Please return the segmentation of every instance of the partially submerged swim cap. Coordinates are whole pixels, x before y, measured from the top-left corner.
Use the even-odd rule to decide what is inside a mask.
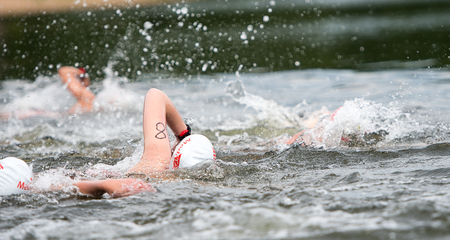
[[[202,135],[198,134],[193,134],[195,135],[190,135],[185,138],[179,143],[175,149],[170,162],[170,169],[173,170],[179,168],[186,168],[191,167],[201,162],[208,160],[216,160],[216,155],[214,149],[209,139]]]
[[[82,81],[83,80],[87,77],[87,73],[85,68],[81,67],[77,68],[81,71],[81,75],[80,73],[79,77]]]
[[[22,160],[14,157],[8,157],[0,160],[0,195],[5,195],[25,193],[30,189],[30,185],[32,178],[32,171],[28,165]]]
[[[83,73],[81,74],[85,74],[86,72],[85,68],[81,67],[77,68]]]

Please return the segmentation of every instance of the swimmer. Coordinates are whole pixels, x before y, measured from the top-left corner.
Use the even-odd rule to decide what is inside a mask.
[[[75,114],[80,114],[90,112],[93,110],[93,104],[95,96],[89,89],[90,83],[90,79],[85,69],[81,67],[79,68],[64,66],[59,69],[58,72],[62,82],[67,86],[67,88],[77,100],[77,103],[73,106],[66,112],[61,113],[57,112],[52,112],[48,111],[31,109],[7,112],[0,112],[0,119],[7,119],[11,117],[14,117],[18,119],[24,119],[38,116],[57,117],[62,114],[66,114],[70,115]]]
[[[96,197],[101,197],[104,193],[108,193],[111,197],[118,197],[130,195],[142,191],[155,191],[152,186],[139,179],[129,178],[135,176],[141,178],[142,176],[157,177],[165,173],[170,169],[174,169],[180,166],[186,165],[186,162],[194,162],[200,160],[215,159],[215,154],[211,144],[206,137],[199,135],[191,135],[191,129],[183,120],[181,116],[167,95],[160,90],[152,88],[147,92],[144,102],[143,120],[144,150],[142,157],[138,163],[130,169],[127,173],[128,178],[118,179],[111,179],[88,181],[79,181],[74,183],[80,193]],[[175,156],[172,155],[167,127],[169,127],[176,136],[178,145],[173,152]],[[24,176],[22,182],[31,177],[29,174]],[[0,190],[2,189],[1,182],[0,180]],[[0,170],[0,179],[2,172]],[[0,195],[4,195],[1,191]]]
[[[307,129],[301,131],[290,138],[286,142],[288,145],[296,143],[304,147],[313,146],[317,144],[320,145],[334,145],[328,142],[327,137],[329,137],[325,132],[326,126],[334,121],[338,113],[343,107],[340,107],[333,112],[326,112],[318,116],[308,122],[313,124],[310,124]],[[364,147],[376,145],[379,142],[383,141],[389,133],[384,130],[377,130],[379,131],[352,132],[350,133],[342,132],[338,140],[339,144],[349,147]]]
[[[31,169],[23,160],[12,157],[8,157],[0,160],[0,196],[15,194],[27,193],[33,190],[32,187],[33,174]],[[95,197],[101,197],[104,193],[108,193],[110,196],[115,197],[127,196],[139,192],[144,191],[155,192],[152,186],[140,180],[129,178],[127,179],[110,179],[94,181],[79,181],[72,184],[79,189],[77,190],[81,193]],[[53,190],[58,190],[58,187],[54,187]]]
[[[84,68],[79,68],[65,66],[58,69],[58,74],[60,75],[62,83],[66,84],[67,88],[77,100],[77,103],[73,106],[70,109],[67,113],[70,114],[80,113],[84,113],[92,111],[93,103],[95,96],[89,89],[90,81],[89,77]]]

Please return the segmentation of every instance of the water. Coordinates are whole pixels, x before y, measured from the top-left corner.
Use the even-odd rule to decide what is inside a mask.
[[[0,18],[1,29],[0,42],[2,46],[0,79],[34,79],[40,75],[50,75],[55,73],[58,66],[83,64],[97,81],[104,78],[103,69],[110,62],[117,62],[113,70],[119,75],[126,76],[132,81],[141,79],[143,73],[166,73],[194,75],[208,73],[233,73],[242,65],[244,71],[273,71],[318,68],[347,69],[359,69],[363,70],[420,67],[447,67],[450,63],[448,37],[450,4],[444,0],[423,1],[399,0],[392,1],[348,0],[317,1],[295,0],[284,1],[266,0],[250,1],[220,0],[216,1],[195,1],[187,3],[169,3],[151,7],[133,5],[120,9],[110,6],[106,3],[103,10],[32,15]]]
[[[449,237],[449,153],[450,73],[446,67],[448,50],[443,33],[448,33],[446,26],[439,32],[439,26],[447,23],[433,20],[446,16],[446,2],[435,1],[429,2],[428,15],[420,11],[421,3],[407,4],[401,1],[376,3],[364,1],[362,5],[347,1],[327,3],[306,3],[310,8],[333,9],[333,4],[341,11],[350,9],[349,17],[363,20],[345,22],[346,29],[331,28],[326,37],[346,34],[350,23],[359,25],[361,33],[375,39],[374,47],[399,43],[377,35],[386,28],[399,29],[406,26],[399,48],[408,48],[405,38],[414,45],[413,31],[419,31],[420,39],[426,39],[427,45],[421,43],[417,59],[407,59],[386,50],[384,58],[380,49],[371,51],[365,42],[363,55],[354,55],[344,47],[342,56],[351,56],[362,64],[346,65],[332,53],[340,67],[330,62],[323,66],[306,64],[321,55],[325,61],[329,47],[313,47],[319,52],[297,59],[301,65],[277,65],[280,56],[287,56],[281,50],[271,57],[271,49],[262,43],[252,46],[271,58],[266,66],[258,62],[259,56],[247,57],[248,65],[241,60],[246,48],[233,48],[241,54],[237,60],[229,50],[217,58],[205,55],[211,62],[203,72],[201,58],[192,58],[191,69],[170,63],[164,67],[141,68],[142,51],[120,59],[117,52],[145,44],[147,35],[139,33],[128,44],[102,50],[101,56],[90,59],[70,54],[64,61],[56,55],[48,55],[50,60],[41,60],[43,68],[35,70],[32,55],[3,73],[0,92],[2,111],[26,111],[32,109],[51,111],[66,111],[75,103],[54,72],[57,65],[79,62],[88,66],[96,79],[90,87],[97,97],[94,113],[81,115],[50,117],[37,116],[21,120],[11,118],[0,122],[0,158],[11,156],[22,158],[32,165],[35,173],[34,193],[0,197],[0,239],[256,239],[445,239]],[[75,179],[100,179],[106,176],[119,175],[139,159],[142,152],[142,111],[144,94],[152,87],[159,88],[166,93],[195,132],[208,136],[215,147],[218,160],[187,170],[175,170],[170,180],[147,179],[159,191],[114,199],[106,195],[98,200],[74,194],[71,184]],[[243,21],[232,27],[235,10],[232,3],[220,2],[188,3],[189,11],[202,8],[231,18],[220,26],[207,16],[198,21],[208,25],[204,36],[212,36],[217,31],[238,36],[241,42],[242,31],[234,32],[233,27],[247,29],[250,22],[268,15],[267,29],[274,17],[266,13],[270,7],[280,23],[291,21],[307,26],[307,19],[292,19],[279,9],[303,10],[304,2],[260,2],[241,3],[239,9],[244,11]],[[308,147],[284,144],[289,137],[311,125],[313,118],[322,116],[317,128],[307,132],[318,139]],[[341,140],[342,136],[361,136],[364,132],[386,131],[387,135],[377,141],[349,144]],[[75,21],[70,14],[57,16],[46,13],[40,19],[75,22],[67,31],[73,33],[82,20]],[[154,56],[166,58],[180,51],[176,43],[167,43],[164,48],[155,50]],[[123,39],[119,32],[129,31],[127,23],[112,32],[105,31],[103,46],[109,37]],[[323,36],[320,28],[336,22],[324,20],[310,27],[312,36]],[[361,48],[350,39],[335,37],[336,45]],[[136,26],[155,30],[156,24],[150,28],[145,16],[136,16]],[[107,21],[99,15],[118,14],[116,9],[95,12],[98,22]],[[77,44],[88,51],[93,46],[74,39],[63,44]],[[152,32],[152,44],[171,39]],[[401,6],[414,8],[417,12],[397,14]],[[169,8],[165,6],[141,10],[158,16],[157,10]],[[280,39],[288,39],[289,32],[271,32]],[[433,31],[418,29],[426,18]],[[368,15],[366,8],[384,11],[381,15]],[[16,26],[21,27],[37,16],[28,16]],[[198,38],[194,29],[185,33],[187,38]],[[322,114],[339,109],[332,120]],[[70,38],[57,30],[50,37]],[[21,49],[20,44],[12,46],[8,43],[8,52]],[[61,191],[50,191],[52,184],[61,187]],[[171,34],[179,34],[176,28],[167,26]],[[16,21],[21,18],[7,18],[2,23]],[[99,45],[102,40],[93,38],[94,45]],[[440,51],[433,53],[432,41]],[[183,54],[178,62],[187,63]],[[21,55],[11,54],[5,61]],[[185,11],[182,4],[174,10]],[[307,32],[291,30],[300,35]],[[224,47],[218,41],[216,47]]]
[[[37,186],[44,190],[52,182],[66,186],[64,191],[27,194],[3,197],[1,218],[2,234],[5,238],[187,238],[312,238],[325,239],[366,237],[370,239],[402,238],[445,238],[448,234],[448,176],[449,134],[447,116],[450,109],[446,106],[449,72],[440,70],[415,70],[359,72],[345,70],[310,70],[257,74],[234,74],[203,76],[188,81],[178,78],[169,78],[158,82],[149,77],[147,81],[123,83],[119,88],[114,84],[122,80],[114,77],[93,85],[94,92],[106,99],[121,95],[110,109],[91,114],[55,118],[35,117],[23,121],[12,119],[1,124],[2,144],[1,156],[17,156],[27,160],[39,175]],[[102,163],[113,165],[122,160],[138,159],[141,150],[142,98],[149,87],[157,87],[166,92],[195,131],[209,136],[216,149],[219,159],[216,166],[201,166],[195,169],[175,172],[176,178],[170,181],[151,180],[159,193],[143,193],[121,199],[112,199],[107,196],[100,200],[78,197],[71,190],[69,176],[92,179],[103,177],[94,164]],[[323,108],[334,109],[342,105],[352,110],[351,106],[358,105],[361,116],[377,116],[363,118],[361,122],[369,120],[387,129],[389,134],[387,138],[373,146],[353,147],[332,143],[311,148],[274,143],[303,128],[303,121],[316,112],[322,112]],[[52,91],[52,94],[41,94],[40,100],[45,103],[61,96],[66,91],[56,77],[42,77],[33,82],[4,81],[2,95],[14,96],[3,108],[24,104],[24,100],[42,92]],[[352,117],[339,120],[352,125]],[[129,99],[140,104],[128,104]],[[70,98],[63,105],[71,105]],[[271,88],[274,78],[277,84]]]

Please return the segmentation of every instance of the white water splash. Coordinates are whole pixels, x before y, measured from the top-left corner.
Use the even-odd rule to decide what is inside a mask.
[[[72,105],[76,103],[75,99],[71,95],[64,87],[57,75],[49,77],[43,76],[38,76],[34,82],[32,82],[13,80],[3,82],[3,89],[0,94],[9,96],[9,102],[2,107],[2,112],[17,111],[44,110],[57,112],[68,110]]]
[[[383,132],[387,133],[384,137],[383,142],[388,142],[392,140],[406,136],[410,133],[423,131],[426,126],[421,125],[416,121],[410,118],[409,113],[404,113],[397,107],[393,104],[387,107],[375,102],[358,98],[351,101],[345,101],[344,105],[331,114],[322,117],[314,127],[304,133],[311,135],[314,145],[322,147],[336,147],[342,144],[344,137],[349,135],[360,136],[366,134]]]
[[[143,98],[135,93],[131,91],[119,86],[120,82],[128,82],[128,79],[124,77],[115,77],[113,70],[114,62],[109,62],[107,67],[103,70],[106,76],[106,78],[102,81],[103,89],[96,94],[96,99],[94,104],[96,111],[103,110],[114,111],[119,110],[130,109],[138,111],[142,109],[143,103]]]
[[[101,163],[96,164],[87,170],[86,169],[86,174],[93,176],[99,179],[107,177],[114,177],[123,176],[128,170],[139,162],[142,156],[144,148],[143,145],[143,139],[130,157],[127,157],[113,165],[109,165]]]
[[[259,96],[248,93],[244,90],[244,86],[240,80],[236,80],[228,82],[227,87],[227,93],[231,96],[233,100],[249,108],[251,108],[257,111],[257,115],[252,117],[256,118],[254,123],[260,122],[264,122],[270,126],[276,128],[280,129],[285,128],[296,126],[296,127],[303,126],[302,119],[289,108],[280,105],[274,101],[265,99]]]
[[[76,188],[73,184],[76,182],[68,176],[66,169],[62,168],[52,169],[39,173],[35,175],[31,184],[31,188],[32,192],[43,192],[58,191],[75,192]]]

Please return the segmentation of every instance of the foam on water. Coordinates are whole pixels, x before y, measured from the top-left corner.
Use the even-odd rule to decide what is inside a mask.
[[[9,94],[11,97],[11,102],[7,103],[2,111],[26,111],[32,109],[52,111],[63,111],[67,105],[74,104],[74,100],[64,89],[57,76],[45,77],[47,76],[40,76],[33,82],[17,85],[16,89],[14,86],[18,81],[10,80],[3,83],[4,88],[1,94]]]
[[[124,77],[115,77],[113,71],[114,63],[110,61],[108,65],[104,70],[106,77],[102,82],[102,89],[96,94],[95,107],[97,111],[110,111],[131,110],[138,111],[142,110],[143,104],[143,97],[129,90],[118,85],[121,83],[127,83],[128,79]]]
[[[268,100],[245,91],[243,83],[239,80],[227,82],[227,92],[235,102],[255,111],[248,119],[247,125],[239,125],[245,130],[262,124],[272,129],[276,128],[285,129],[289,128],[302,130],[306,129],[305,135],[309,137],[306,141],[307,145],[323,148],[330,148],[354,146],[359,147],[375,146],[383,147],[406,136],[417,135],[434,128],[411,118],[409,113],[403,112],[396,101],[385,105],[361,98],[356,98],[352,100],[346,100],[343,105],[333,112],[328,111],[327,107],[323,106],[319,109],[314,110],[304,101],[292,108],[282,106],[272,100]],[[234,142],[242,145],[243,142],[256,142],[267,141],[267,139],[260,139],[245,132],[244,133],[231,136],[225,136],[217,135],[219,142],[223,142],[229,145]],[[271,138],[279,144],[271,145],[282,149],[286,147],[283,143],[286,136],[281,136],[277,138]],[[258,147],[254,145],[251,147],[257,149]],[[344,141],[351,142],[350,145]],[[236,127],[237,123],[232,125]]]
[[[135,150],[131,156],[125,158],[114,165],[111,165],[99,163],[94,165],[86,170],[86,175],[87,174],[96,178],[99,179],[107,177],[116,177],[123,176],[129,169],[135,165],[140,161],[143,154],[144,147],[143,146],[143,140],[137,146]]]
[[[249,108],[256,109],[257,115],[252,117],[255,119],[252,123],[264,122],[273,128],[278,128],[299,127],[299,126],[303,127],[301,118],[290,109],[282,106],[272,100],[268,100],[256,95],[249,93],[244,90],[244,86],[242,82],[238,80],[234,81],[227,82],[227,93],[231,96],[233,100]]]
[[[43,193],[47,192],[56,191],[75,192],[76,188],[72,184],[76,182],[68,176],[68,171],[64,168],[60,168],[56,169],[53,169],[43,172],[37,174],[33,177],[33,181],[31,187],[33,193]]]
[[[322,116],[316,125],[304,133],[312,135],[313,142],[316,146],[323,147],[337,147],[343,144],[344,138],[349,135],[356,136],[361,136],[372,133],[381,134],[382,141],[378,140],[374,144],[386,143],[414,133],[420,133],[430,126],[421,124],[410,118],[410,114],[402,112],[394,103],[390,106],[386,107],[381,104],[362,99],[356,99],[352,101],[345,101],[344,105],[333,113]]]
[[[91,87],[92,91],[97,93],[94,103],[94,109],[92,113],[81,115],[65,115],[65,111],[69,110],[72,105],[76,103],[75,99],[62,83],[57,75],[49,77],[38,77],[35,82],[28,83],[24,82],[8,81],[4,82],[0,93],[5,96],[4,103],[0,112],[12,114],[1,129],[2,133],[1,139],[22,139],[22,141],[45,137],[51,137],[72,144],[76,144],[80,142],[100,142],[117,139],[121,136],[125,138],[140,135],[141,115],[144,95],[132,91],[120,86],[121,82],[127,82],[127,78],[113,77],[112,64],[104,69],[107,77],[102,83],[93,83]],[[17,120],[15,112],[19,114],[29,114],[28,118],[24,120]],[[54,113],[51,117],[43,113]],[[136,125],[136,128],[130,127]]]

